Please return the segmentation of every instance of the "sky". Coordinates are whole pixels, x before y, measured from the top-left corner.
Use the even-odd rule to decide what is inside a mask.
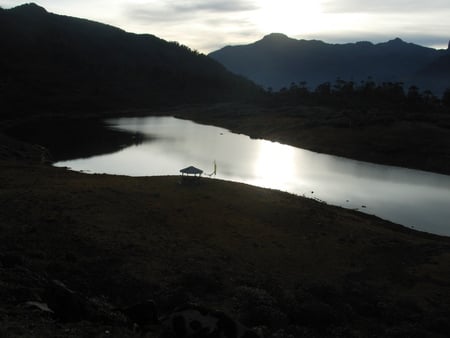
[[[109,24],[134,33],[149,33],[169,41],[176,41],[193,49],[205,54],[228,45],[238,45],[252,43],[271,33],[283,33],[295,39],[316,39],[331,43],[340,43],[361,41],[382,42],[398,37],[408,42],[439,49],[447,48],[450,37],[450,0],[444,0],[274,0],[116,0],[35,0],[36,3],[53,13],[84,18]],[[0,7],[9,8],[25,3],[24,1],[0,0]]]

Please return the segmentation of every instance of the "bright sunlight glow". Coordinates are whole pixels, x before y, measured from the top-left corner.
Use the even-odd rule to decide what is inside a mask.
[[[254,171],[255,176],[262,186],[271,187],[277,187],[277,189],[285,190],[288,184],[287,182],[295,176],[295,148],[277,143],[268,141],[263,141],[260,145],[258,156],[255,162]]]
[[[256,23],[262,31],[267,33],[278,32],[290,35],[296,35],[300,32],[306,33],[314,31],[325,24],[321,9],[320,1],[302,0],[280,0],[276,1],[268,0],[259,0],[260,9],[258,14],[255,19]]]

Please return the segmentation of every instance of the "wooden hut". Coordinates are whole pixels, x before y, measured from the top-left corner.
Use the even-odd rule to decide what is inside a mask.
[[[186,175],[189,176],[200,177],[202,174],[203,172],[204,171],[193,166],[189,166],[189,167],[180,170],[180,171],[182,174],[182,176]]]

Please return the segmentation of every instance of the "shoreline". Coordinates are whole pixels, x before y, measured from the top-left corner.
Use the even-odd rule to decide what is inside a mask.
[[[305,106],[270,108],[261,105],[249,104],[224,103],[212,105],[185,105],[162,109],[133,109],[92,113],[76,118],[62,114],[45,114],[44,119],[68,120],[77,123],[91,120],[97,123],[107,118],[158,116],[172,116],[177,118],[191,120],[197,123],[224,128],[232,132],[247,135],[251,138],[268,140],[319,153],[332,155],[363,162],[427,171],[448,176],[450,175],[450,114],[434,116],[424,120],[417,119],[382,121],[371,124],[350,126],[346,124],[348,112],[342,110],[323,107]],[[12,121],[2,128],[20,125],[36,121],[36,117],[19,121]]]
[[[252,175],[253,169],[241,166],[240,172],[230,175],[234,162],[251,161],[250,157],[233,160],[233,163],[229,162],[229,154],[225,151],[215,155],[220,166],[229,172],[219,172],[218,178],[237,181],[288,192],[295,195],[309,197],[326,203],[369,214],[374,214],[386,220],[398,223],[408,228],[446,236],[450,235],[446,226],[446,220],[450,215],[445,208],[435,208],[430,201],[421,199],[420,196],[433,196],[437,204],[450,203],[450,200],[441,187],[450,184],[450,178],[429,172],[420,172],[414,169],[383,167],[378,164],[369,164],[355,160],[339,159],[329,155],[318,155],[312,152],[300,150],[295,152],[293,148],[287,147],[292,158],[301,156],[301,161],[296,160],[295,165],[302,169],[296,170],[282,178],[284,170],[279,173],[280,178],[269,182],[256,181]],[[72,170],[91,169],[93,173],[101,173],[125,175],[137,177],[172,174],[177,175],[174,163],[181,168],[183,164],[176,162],[177,158],[167,155],[167,161],[172,164],[161,171],[158,163],[153,163],[151,152],[146,152],[135,161],[140,165],[132,168],[117,163],[117,168],[103,165],[97,168],[97,161],[81,160],[81,165],[77,161],[59,162],[58,166],[70,166]],[[153,120],[158,125],[164,121],[179,128],[174,133],[183,133],[183,126],[194,126],[194,123],[185,123],[172,117],[153,118],[147,119],[129,119],[127,123],[151,126]],[[230,144],[224,142],[222,137],[214,141],[216,149],[225,149]],[[191,147],[194,155],[208,152],[199,144]],[[273,151],[270,154],[272,163],[276,157],[278,164],[283,162]],[[245,137],[241,146],[257,143]],[[205,161],[200,161],[196,165],[206,169]],[[141,138],[146,141],[149,131],[141,130],[145,133]],[[426,216],[431,209],[435,214],[433,218]],[[216,128],[216,134],[228,131]],[[415,192],[415,197],[401,191]],[[104,154],[115,162],[115,157]],[[135,135],[131,129],[129,135]],[[230,134],[229,142],[233,142]],[[155,147],[158,143],[151,143]],[[199,129],[204,128],[197,124]],[[270,159],[267,154],[264,158]],[[135,149],[132,145],[129,149]]]
[[[450,302],[450,238],[417,231],[363,213],[329,205],[288,193],[220,180],[205,180],[199,185],[179,185],[177,176],[134,177],[79,173],[41,163],[43,148],[5,138],[0,153],[0,235],[0,335],[15,336],[77,337],[82,336],[135,337],[139,336],[115,310],[153,298],[161,314],[167,314],[176,306],[186,302],[196,303],[224,311],[247,326],[261,328],[267,337],[358,337],[372,335],[381,337],[404,336],[444,336],[449,332]],[[80,310],[78,305],[62,296],[49,298],[49,288],[55,295],[53,280],[59,281],[75,292],[87,307]],[[31,306],[29,302],[50,305],[53,313]],[[153,327],[146,337],[159,337],[159,327]],[[69,321],[61,319],[63,315],[77,318]]]
[[[300,107],[268,108],[251,105],[227,106],[218,105],[210,107],[183,107],[162,112],[150,112],[150,115],[167,115],[224,128],[236,133],[241,133],[253,138],[265,139],[320,153],[338,156],[359,161],[432,172],[450,176],[450,114],[443,115],[445,120],[440,120],[422,121],[413,119],[404,121],[400,120],[386,123],[376,123],[372,125],[350,127],[343,122],[346,112],[329,108],[301,106]],[[313,124],[307,122],[312,114],[316,120]]]
[[[110,310],[153,298],[162,313],[186,301],[198,303],[227,312],[250,327],[266,326],[267,338],[282,330],[297,336],[303,332],[311,337],[333,337],[338,331],[354,337],[376,331],[378,336],[389,336],[392,329],[405,330],[409,334],[437,332],[432,318],[447,315],[445,306],[450,300],[450,256],[450,238],[415,231],[366,214],[328,205],[287,193],[222,180],[203,180],[197,185],[179,185],[177,176],[133,177],[79,173],[56,167],[21,162],[3,161],[0,166],[2,181],[0,216],[1,231],[0,282],[11,296],[0,301],[0,309],[8,319],[0,327],[8,335],[13,329],[31,333],[27,327],[32,324],[34,334],[52,337],[65,330],[75,337],[86,331],[98,335],[107,330],[123,337],[135,337],[120,320],[112,323],[87,316],[81,321],[65,323],[42,311],[28,309],[19,305],[29,301],[46,302],[44,286],[39,282],[30,289],[33,280],[56,279],[92,302],[103,296],[102,307]],[[410,311],[405,313],[401,302],[409,303]],[[148,337],[158,337],[157,331],[152,331]],[[248,308],[246,304],[259,304]]]

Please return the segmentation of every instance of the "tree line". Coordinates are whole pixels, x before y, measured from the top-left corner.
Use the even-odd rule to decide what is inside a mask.
[[[434,94],[429,90],[421,90],[418,86],[412,85],[405,89],[405,84],[401,82],[387,82],[377,83],[371,78],[360,82],[348,81],[338,78],[334,83],[326,82],[320,84],[311,90],[305,81],[297,83],[292,82],[290,86],[281,88],[279,91],[275,92],[272,88],[268,88],[268,93],[273,102],[277,104],[301,104],[326,105],[341,108],[373,108],[403,110],[419,112],[433,110],[440,110],[444,109],[450,111],[450,87],[439,97]]]

